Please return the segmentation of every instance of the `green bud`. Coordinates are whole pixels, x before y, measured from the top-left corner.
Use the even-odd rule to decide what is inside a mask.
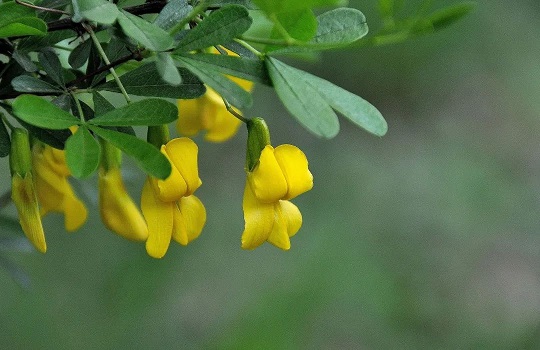
[[[12,140],[11,142],[10,161],[10,169],[12,175],[17,174],[24,178],[27,174],[31,172],[32,166],[32,157],[30,145],[30,141],[28,133],[26,130],[19,128],[15,128],[12,132],[11,136]]]
[[[158,125],[156,126],[149,126],[147,134],[147,141],[159,149],[161,149],[161,146],[165,144],[169,141],[170,137],[168,125]]]
[[[247,171],[252,171],[258,163],[261,153],[265,146],[270,145],[270,135],[268,127],[264,119],[260,118],[253,118],[248,120],[246,124],[248,131],[247,146],[246,163],[246,167]]]

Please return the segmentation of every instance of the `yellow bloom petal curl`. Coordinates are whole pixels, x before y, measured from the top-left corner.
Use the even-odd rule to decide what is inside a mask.
[[[302,151],[293,145],[282,145],[274,148],[268,144],[262,151],[259,161],[252,172],[248,172],[243,201],[245,227],[242,237],[242,249],[254,249],[266,241],[284,250],[290,249],[290,238],[297,233],[302,224],[302,216],[298,208],[288,200],[311,189],[313,185],[313,177],[308,168],[307,159]]]
[[[185,246],[199,236],[206,221],[206,211],[202,203],[193,193],[202,183],[198,175],[197,160],[198,147],[190,138],[178,138],[170,141],[160,149],[166,155],[172,165],[172,173],[166,180],[160,180],[149,177],[143,188],[141,200],[141,209],[148,226],[148,238],[146,242],[147,253],[154,258],[162,258],[166,253],[172,239]]]
[[[119,168],[114,168],[107,171],[102,169],[99,173],[99,202],[100,214],[103,222],[108,229],[130,240],[137,241],[145,241],[148,237],[148,232],[147,225],[141,213],[127,192],[123,182],[121,172]]]

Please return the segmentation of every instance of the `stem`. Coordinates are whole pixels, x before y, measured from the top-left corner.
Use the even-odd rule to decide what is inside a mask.
[[[89,34],[101,57],[106,65],[111,65],[111,63],[108,58],[99,41],[99,40],[92,29],[89,25],[83,24],[84,27]],[[112,65],[109,69],[109,70],[128,104],[132,101],[131,100],[117,74]]]
[[[241,121],[246,124],[248,123],[248,119],[244,118],[241,114],[234,110],[234,109],[231,105],[226,99],[222,97],[222,99],[228,112]]]
[[[197,6],[196,5],[187,17],[186,17],[169,30],[169,35],[173,36],[178,32],[183,29],[185,25],[195,18],[199,13],[204,11],[205,9],[204,1],[201,1]]]
[[[291,41],[275,39],[261,38],[252,37],[243,35],[244,36],[240,36],[241,41],[247,41],[260,44],[267,45],[288,46],[300,46],[298,42],[299,41],[294,40],[294,39]],[[300,45],[303,46],[305,45]]]
[[[234,41],[235,41],[257,56],[258,57],[262,59],[265,56],[262,53],[253,47],[245,41],[240,39],[234,39]]]
[[[76,104],[80,119],[83,124],[86,123],[83,112],[82,107],[78,99],[72,91],[71,93],[70,93]]]
[[[15,0],[16,3],[20,5],[35,9],[48,12],[58,13],[67,15],[71,15],[70,13],[60,10],[51,8],[43,7],[35,5],[19,0]]]

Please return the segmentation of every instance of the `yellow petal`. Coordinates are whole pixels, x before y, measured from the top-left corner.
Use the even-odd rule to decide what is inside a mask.
[[[179,134],[187,136],[193,136],[197,134],[202,129],[201,118],[201,114],[202,101],[201,97],[196,99],[180,100],[177,101],[179,116],[176,126]]]
[[[287,224],[287,232],[289,237],[294,236],[298,232],[302,225],[302,216],[300,211],[297,206],[290,202],[285,200],[279,201],[280,213],[284,220]]]
[[[254,249],[259,246],[267,240],[274,225],[274,203],[263,203],[258,200],[252,190],[250,185],[247,182],[246,185],[243,200],[243,207],[245,224],[245,228],[241,240],[241,247],[244,249]]]
[[[251,81],[247,80],[232,76],[227,76],[228,78],[234,82],[242,87],[245,91],[250,92],[252,91],[254,83]]]
[[[72,174],[67,166],[65,158],[65,151],[63,150],[56,149],[52,147],[48,146],[44,146],[42,153],[44,159],[50,168],[58,174],[66,177]]]
[[[171,164],[172,168],[171,173],[168,178],[164,180],[152,179],[152,183],[156,192],[159,196],[160,200],[167,202],[177,201],[182,197],[186,195],[188,188],[186,181],[182,175],[172,161],[168,153],[165,145],[162,144],[161,151],[167,158]]]
[[[12,190],[11,197],[17,209],[21,226],[24,233],[37,250],[43,253],[46,253],[46,245],[45,238],[38,206],[38,201],[34,187],[32,176],[29,172],[24,178],[16,174],[13,175],[12,180]]]
[[[204,206],[200,200],[196,196],[192,195],[187,197],[183,197],[179,202],[179,208],[184,220],[184,224],[186,229],[188,243],[196,239],[201,233],[204,226],[206,222],[206,211]]]
[[[290,250],[290,243],[289,236],[287,230],[288,228],[286,218],[282,215],[281,211],[281,207],[278,202],[274,204],[274,224],[272,229],[268,237],[267,241],[277,247],[284,250]]]
[[[275,157],[279,165],[286,180],[288,189],[286,195],[281,199],[291,199],[309,190],[313,187],[313,177],[308,168],[308,162],[304,153],[298,148],[292,145],[285,144],[277,147],[274,151]]]
[[[268,145],[262,150],[259,163],[252,172],[248,173],[248,181],[254,193],[258,200],[267,203],[277,202],[277,201],[285,196],[287,192],[287,183],[282,171],[274,155],[274,150],[272,146]]]
[[[139,210],[127,192],[122,179],[120,169],[112,169],[107,172],[100,171],[99,176],[99,203],[101,218],[107,228],[112,231],[128,239],[138,241],[145,241],[148,237],[148,231],[146,223]]]
[[[202,96],[201,100],[201,104],[200,117],[201,121],[202,129],[209,130],[213,128],[216,120],[216,115],[221,108],[225,108],[224,103],[222,98],[219,94],[209,87],[207,87],[206,93]]]
[[[162,202],[155,193],[149,179],[148,178],[143,187],[141,201],[141,209],[148,226],[148,239],[146,242],[146,248],[147,252],[151,257],[160,258],[164,256],[170,243],[173,227],[173,209],[175,202]]]
[[[177,138],[168,142],[165,148],[165,150],[172,164],[179,172],[181,174],[187,185],[187,189],[183,195],[184,196],[190,196],[202,183],[198,174],[198,168],[197,161],[198,147],[190,138]]]
[[[64,202],[64,222],[65,228],[68,232],[72,232],[77,230],[85,223],[87,219],[88,213],[87,209],[83,202],[77,197],[75,195],[70,185],[69,187],[69,192],[65,193],[63,204]]]
[[[205,135],[205,140],[212,142],[222,142],[226,141],[234,136],[237,132],[242,122],[231,114],[222,103],[221,107],[216,109],[214,122],[212,126]]]
[[[173,239],[180,244],[185,246],[189,243],[188,238],[187,231],[183,216],[178,206],[177,202],[173,209],[173,224],[172,239]]]

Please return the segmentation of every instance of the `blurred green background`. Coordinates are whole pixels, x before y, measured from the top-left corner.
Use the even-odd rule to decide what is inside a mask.
[[[295,200],[304,215],[304,226],[292,240],[292,249],[286,253],[266,244],[254,251],[241,251],[245,131],[226,144],[200,144],[200,172],[204,183],[197,193],[207,207],[208,221],[201,237],[186,248],[173,243],[164,259],[155,261],[145,255],[144,245],[128,242],[105,230],[99,219],[95,177],[75,184],[93,214],[80,232],[66,234],[61,215],[49,215],[44,221],[48,244],[48,254],[3,252],[30,276],[29,287],[21,288],[4,269],[0,270],[0,348],[8,349],[178,349],[183,348],[270,349],[540,349],[540,61],[540,5],[536,0],[479,1],[476,11],[452,27],[438,33],[391,46],[326,53],[318,63],[294,63],[366,98],[380,109],[390,125],[388,135],[382,138],[372,137],[342,119],[342,132],[329,142],[311,136],[292,120],[271,90],[258,86],[251,115],[267,117],[274,144],[293,143],[305,151],[315,178],[315,188]],[[124,173],[132,195],[138,199],[144,176],[127,158]],[[350,2],[365,13],[373,31],[379,26],[375,0]],[[8,188],[8,169],[4,161],[4,188]],[[13,231],[4,229],[1,237],[13,237]],[[4,213],[15,215],[12,205]],[[443,6],[451,1],[434,1]]]

